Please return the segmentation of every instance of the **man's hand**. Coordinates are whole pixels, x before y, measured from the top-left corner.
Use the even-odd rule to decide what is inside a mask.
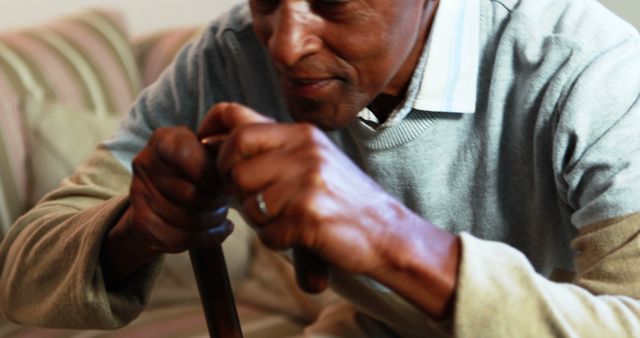
[[[121,219],[109,233],[102,254],[102,262],[108,282],[115,284],[143,264],[162,253],[179,253],[190,249],[208,247],[221,242],[231,233],[233,226],[226,218],[228,209],[226,198],[222,196],[221,182],[217,173],[215,154],[210,153],[193,132],[184,127],[175,127],[155,130],[146,147],[132,160],[133,174],[130,190],[130,206]]]
[[[218,120],[210,124],[217,126],[224,125],[229,129],[227,141],[221,146],[218,158],[219,169],[223,176],[228,178],[233,193],[242,201],[245,213],[258,229],[259,236],[271,248],[282,249],[294,246],[303,246],[312,249],[339,267],[352,272],[370,272],[382,264],[377,244],[393,223],[395,201],[357,167],[318,129],[308,124],[275,124],[245,107],[231,104],[217,110],[205,120]],[[261,191],[270,215],[265,215],[260,210],[255,197]]]
[[[265,121],[259,114],[239,105],[227,105],[211,113],[207,118],[214,125],[224,125],[229,135],[218,153],[218,169],[242,203],[245,213],[256,227],[261,240],[274,250],[298,246],[309,248],[333,266],[352,273],[369,275],[400,293],[436,318],[442,318],[449,313],[455,282],[460,244],[456,237],[435,227],[415,214],[387,193],[339,150],[320,130],[309,124],[278,124]]]
[[[228,209],[226,199],[223,195],[214,160],[193,132],[183,127],[156,130],[151,138],[147,146],[133,161],[133,178],[130,191],[131,207],[129,222],[130,226],[142,244],[150,250],[160,253],[178,253],[189,249],[206,247],[217,244],[229,234],[232,228],[226,219]]]

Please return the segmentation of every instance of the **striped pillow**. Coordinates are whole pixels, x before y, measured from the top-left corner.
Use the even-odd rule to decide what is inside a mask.
[[[0,220],[3,231],[28,207],[25,203],[30,199],[30,178],[26,166],[28,159],[28,118],[25,113],[27,107],[45,102],[60,102],[78,111],[83,111],[102,116],[124,113],[141,89],[139,72],[124,23],[124,18],[118,13],[102,10],[93,10],[25,30],[0,34]]]

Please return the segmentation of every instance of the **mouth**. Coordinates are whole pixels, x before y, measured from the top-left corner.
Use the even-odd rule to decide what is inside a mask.
[[[336,90],[341,79],[336,77],[283,77],[284,86],[286,91],[295,96],[302,97],[309,99],[319,99],[331,93],[331,91]]]

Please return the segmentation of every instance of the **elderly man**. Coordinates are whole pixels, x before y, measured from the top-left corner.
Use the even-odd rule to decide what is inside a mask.
[[[226,218],[228,196],[238,203],[264,243],[272,249],[306,247],[329,265],[332,288],[380,326],[362,327],[363,335],[481,337],[639,337],[640,331],[640,269],[635,259],[640,255],[640,138],[640,38],[634,29],[591,0],[252,0],[212,24],[201,40],[185,49],[162,79],[142,95],[112,139],[99,148],[91,160],[15,225],[2,248],[2,311],[12,318],[26,323],[113,327],[131,320],[148,296],[160,255],[218,244],[233,228]],[[34,265],[33,257],[55,254],[85,257],[79,265],[67,260],[52,266]],[[35,275],[50,276],[36,297],[28,293]],[[225,137],[217,152],[212,152],[200,141],[210,136]],[[71,320],[63,318],[61,309],[78,314]]]

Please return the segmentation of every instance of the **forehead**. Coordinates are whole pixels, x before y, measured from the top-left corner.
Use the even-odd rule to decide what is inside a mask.
[[[351,9],[371,8],[372,9],[385,9],[385,10],[402,8],[413,7],[417,3],[421,3],[425,1],[434,1],[432,0],[248,0],[249,4],[257,5],[252,7],[254,10],[256,6],[276,8],[284,4],[285,5],[305,6],[311,9],[316,8],[321,9],[325,7],[333,7]]]
[[[436,0],[248,0],[253,17],[260,17],[269,16],[282,9],[286,8],[290,14],[313,14],[333,22],[339,23],[345,21],[375,21],[377,22],[369,28],[374,29],[378,26],[387,24],[391,21],[397,21],[403,16],[412,16],[417,13],[423,12],[426,2],[430,1],[439,2]]]

